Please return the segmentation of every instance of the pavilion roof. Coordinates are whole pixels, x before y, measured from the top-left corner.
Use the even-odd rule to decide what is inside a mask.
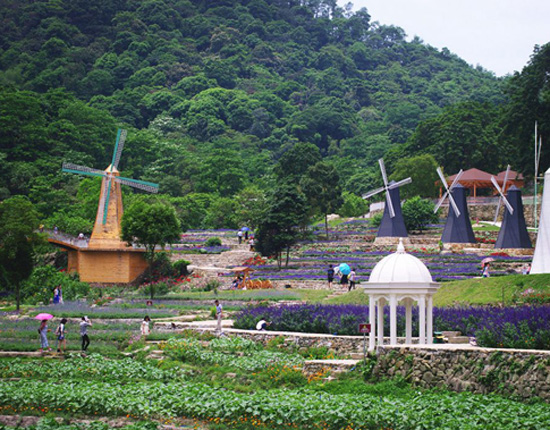
[[[472,167],[471,169],[464,171],[460,179],[459,183],[467,188],[492,188],[491,176],[495,176],[498,183],[502,185],[506,171],[503,171],[495,175],[489,173]],[[507,188],[511,185],[515,185],[519,188],[523,187],[524,183],[522,174],[512,170],[510,170],[508,178]],[[447,183],[450,185],[456,177],[456,174],[447,177]]]
[[[468,188],[475,186],[473,185],[484,187],[492,187],[491,178],[491,174],[476,168],[471,168],[471,169],[464,171],[460,179],[459,183],[464,186]],[[457,174],[447,177],[447,182],[450,184],[455,179]]]

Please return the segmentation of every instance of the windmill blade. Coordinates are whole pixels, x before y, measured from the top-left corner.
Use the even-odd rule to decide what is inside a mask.
[[[103,208],[102,213],[103,217],[102,218],[102,224],[105,225],[107,220],[109,201],[110,201],[111,183],[111,177],[108,177],[105,182],[106,184],[106,190],[107,192],[104,191],[103,195],[105,196],[102,203]]]
[[[499,210],[500,212],[500,207],[502,199],[502,193],[499,197],[497,204],[496,210],[494,218],[493,224],[496,224],[498,218]],[[499,191],[500,193],[500,190]]]
[[[388,186],[388,180],[384,163],[383,159],[382,158],[378,160],[381,171],[384,184],[387,189]]]
[[[367,193],[362,196],[363,199],[367,199],[377,194],[386,190],[386,188],[384,187],[379,187],[381,188],[374,189]]]
[[[120,160],[121,154],[123,149],[127,134],[127,131],[123,129],[119,129],[117,135],[117,139],[115,147],[113,154],[113,157],[111,165],[111,171],[114,169],[118,169],[118,165]]]
[[[101,199],[100,199],[98,207],[97,220],[101,220],[102,223],[104,223],[106,208],[107,210],[107,205],[104,203],[106,202],[110,187],[110,177],[109,179],[105,179],[102,184],[103,190],[101,194]]]
[[[390,218],[394,218],[395,216],[395,212],[392,201],[391,200],[391,196],[389,190],[387,190],[386,193],[386,199],[388,207]]]
[[[502,189],[503,193],[507,192],[506,191],[506,184],[507,184],[510,171],[511,167],[510,165],[507,165],[507,167],[503,182]]]
[[[115,180],[120,183],[126,185],[153,193],[157,193],[159,190],[159,185],[151,182],[138,180],[122,177],[115,177]]]
[[[447,191],[447,194],[449,191],[449,187],[447,183],[447,181],[442,171],[441,167],[438,167],[436,170],[439,176],[443,186],[444,186]]]
[[[449,194],[449,193],[448,189],[443,195],[435,206],[434,209],[434,213],[436,213],[439,209]]]
[[[498,216],[500,210],[500,206],[503,195],[503,194],[496,180],[492,175],[491,177],[491,181],[497,190],[499,194],[499,197],[497,205],[493,223],[494,224],[497,222]]]
[[[451,190],[458,184],[460,179],[463,174],[464,173],[462,169],[457,173],[457,174],[455,178],[451,184],[450,188]]]
[[[503,196],[503,201],[511,216],[512,214],[513,216],[514,210],[513,208],[505,196]]]
[[[448,194],[450,205],[451,205],[453,210],[455,213],[456,217],[460,217],[461,213],[453,197],[451,192],[449,192],[449,196]]]
[[[412,183],[412,178],[409,177],[389,185],[388,188],[389,190],[394,189],[407,184]]]
[[[64,172],[80,174],[91,176],[101,177],[105,177],[106,175],[104,171],[99,170],[84,166],[77,165],[72,163],[68,163],[64,162],[62,166],[62,171]]]
[[[435,214],[447,197],[448,197],[450,205],[455,213],[456,217],[459,217],[461,213],[452,195],[451,191],[462,175],[463,171],[461,169],[453,181],[450,187],[449,187],[446,179],[440,166],[436,170],[441,181],[446,190],[445,194],[442,197],[438,203],[434,208],[434,212]]]
[[[506,207],[510,213],[511,214],[513,214],[514,210],[503,193],[502,190],[498,184],[497,180],[492,175],[491,177],[491,181],[499,193],[500,194],[499,203],[501,198],[503,202],[504,202]],[[498,213],[499,207],[497,207],[497,213],[495,217],[495,223]]]

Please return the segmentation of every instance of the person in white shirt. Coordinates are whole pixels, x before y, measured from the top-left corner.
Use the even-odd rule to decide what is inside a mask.
[[[268,326],[272,323],[265,320],[263,320],[263,319],[259,321],[256,326],[256,329],[260,331],[265,331]]]
[[[141,335],[144,339],[145,338],[150,334],[150,317],[147,315],[146,315],[143,320],[140,327]]]

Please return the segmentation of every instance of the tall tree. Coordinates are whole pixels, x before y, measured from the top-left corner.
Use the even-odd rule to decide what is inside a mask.
[[[321,156],[318,148],[314,145],[310,143],[298,143],[282,155],[279,160],[274,169],[274,173],[280,181],[284,181],[290,183],[298,184],[308,168],[321,160]]]
[[[279,269],[282,265],[282,257],[283,251],[286,251],[286,266],[288,266],[290,248],[298,239],[300,231],[300,227],[306,224],[307,220],[307,204],[305,196],[292,184],[282,184],[270,196],[264,216],[256,230],[256,235],[257,243],[256,248],[263,256],[276,256]]]
[[[550,42],[542,46],[536,46],[528,64],[520,73],[516,73],[507,82],[506,91],[510,97],[510,103],[506,104],[503,117],[504,129],[504,140],[511,148],[515,148],[516,152],[511,154],[511,158],[519,165],[517,169],[527,172],[533,172],[533,162],[534,122],[538,121],[538,133],[542,138],[544,144],[550,141],[550,82],[549,78],[550,72]],[[541,166],[548,166],[550,162],[550,151],[542,151],[541,158]]]
[[[328,214],[336,212],[343,202],[342,195],[342,188],[340,185],[340,177],[335,167],[329,163],[321,161],[307,169],[306,175],[301,179],[301,186],[311,208],[324,216],[325,229],[327,238],[329,237],[328,224]]]
[[[34,263],[34,245],[41,242],[41,238],[36,232],[39,226],[38,214],[32,204],[25,196],[15,196],[0,203],[0,283],[9,291],[15,292],[17,312],[20,308],[20,293],[21,283],[31,275]]]
[[[438,188],[435,181],[438,181],[437,169],[438,165],[434,157],[430,153],[413,157],[399,159],[395,164],[390,179],[397,181],[410,177],[412,178],[412,183],[400,189],[400,193],[401,197],[406,199],[415,196],[431,198],[437,196]]]
[[[155,247],[159,246],[164,249],[165,246],[178,240],[181,232],[180,224],[173,206],[163,203],[149,203],[143,199],[138,199],[125,211],[121,222],[122,232],[122,239],[130,244],[134,242],[146,248],[146,257],[149,262],[153,264],[155,257]]]

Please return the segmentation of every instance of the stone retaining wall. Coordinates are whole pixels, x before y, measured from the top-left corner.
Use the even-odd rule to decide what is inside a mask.
[[[384,346],[377,349],[377,358],[373,373],[373,377],[394,377],[399,375],[412,383],[425,388],[441,387],[460,392],[467,391],[483,394],[494,393],[527,399],[537,396],[550,402],[550,351],[488,349],[475,347],[456,349],[406,347],[394,347]]]
[[[495,204],[474,204],[468,203],[468,212],[472,221],[477,219],[487,221],[493,221],[497,205]],[[531,204],[527,204],[523,203],[525,221],[531,226],[534,222],[533,213],[534,215],[534,206]],[[440,214],[441,218],[446,219],[449,206],[445,205],[440,208]],[[499,213],[499,220],[502,219],[504,209],[504,205],[502,203]],[[540,217],[541,204],[539,199],[539,204],[537,208],[537,217]]]
[[[326,334],[314,334],[291,332],[261,331],[251,331],[234,329],[224,330],[226,335],[235,335],[261,343],[265,345],[271,340],[281,336],[285,338],[281,345],[286,346],[295,346],[299,348],[318,347],[325,346],[339,356],[346,356],[353,353],[362,353],[363,349],[363,336],[338,336]]]

